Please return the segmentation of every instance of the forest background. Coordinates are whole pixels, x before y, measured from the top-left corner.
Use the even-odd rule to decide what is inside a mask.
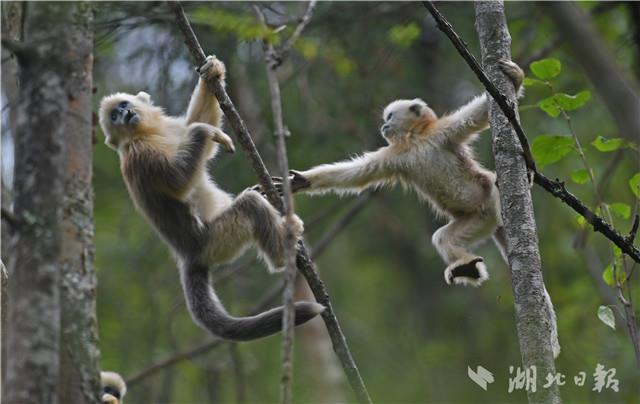
[[[442,273],[445,266],[430,243],[432,233],[443,224],[415,195],[396,186],[353,198],[295,196],[295,208],[306,224],[305,234],[359,369],[375,402],[467,402],[526,401],[523,390],[508,393],[510,379],[521,362],[515,325],[513,297],[508,270],[491,242],[478,249],[488,265],[490,280],[478,289],[446,286]],[[121,178],[117,154],[102,144],[103,136],[96,127],[93,168],[95,235],[95,264],[98,280],[97,308],[102,368],[120,372],[129,382],[128,402],[277,402],[281,361],[279,336],[243,344],[210,344],[211,338],[193,323],[186,309],[175,265],[166,248],[133,206]],[[303,33],[279,71],[290,168],[301,169],[346,158],[385,145],[379,134],[382,108],[393,99],[421,97],[439,114],[453,110],[484,89],[420,3],[319,3]],[[534,79],[529,63],[549,57],[561,62],[561,72],[551,79],[553,89],[530,80],[520,106],[521,122],[533,145],[539,166],[548,177],[565,180],[568,189],[594,209],[604,202],[609,205],[615,227],[627,235],[639,204],[631,181],[639,170],[637,134],[621,133],[583,68],[586,62],[573,54],[544,7],[532,2],[506,3],[513,58]],[[631,402],[640,395],[636,359],[611,275],[611,262],[619,258],[602,235],[591,232],[573,211],[535,185],[532,189],[545,283],[556,308],[562,352],[555,365],[567,378],[560,390],[566,402]],[[101,97],[117,91],[145,91],[170,114],[183,114],[197,79],[192,60],[166,6],[161,3],[117,3],[96,4],[94,63],[94,111]],[[278,173],[269,94],[261,40],[270,30],[265,29],[249,3],[186,3],[185,7],[204,50],[227,63],[227,89],[250,130],[270,172]],[[296,330],[293,393],[296,401],[334,402],[354,399],[320,318]],[[601,41],[605,41],[612,61],[635,86],[640,78],[640,20],[638,3],[579,3],[589,15]],[[246,314],[278,282],[251,253],[213,274],[218,290],[232,314]],[[582,94],[583,103],[568,113],[573,130],[583,147],[587,168],[574,146],[552,144],[553,152],[545,151],[545,135],[572,136],[566,119],[537,104],[555,92]],[[211,173],[221,188],[237,194],[257,181],[241,154],[220,154],[212,165]],[[472,3],[443,3],[438,6],[478,57],[479,50]],[[306,8],[306,3],[258,3],[270,26],[290,31]],[[14,159],[8,96],[3,90],[2,141],[2,177],[10,199]],[[621,391],[592,391],[594,370],[598,364],[615,369]],[[495,381],[485,392],[468,378],[467,371],[480,365],[494,373]],[[478,158],[486,167],[493,168],[490,133],[486,130],[475,144]],[[297,299],[311,298],[302,279],[295,290]],[[637,276],[630,278],[633,301],[640,301]],[[600,307],[611,307],[616,327],[612,329]],[[582,371],[588,376],[584,386],[577,386],[572,379]],[[170,364],[148,368],[165,358],[175,358]],[[587,169],[594,171],[595,185],[584,176]]]

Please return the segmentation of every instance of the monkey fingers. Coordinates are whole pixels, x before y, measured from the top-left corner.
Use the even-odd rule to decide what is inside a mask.
[[[299,172],[294,170],[289,170],[290,175],[291,187],[292,192],[294,193],[300,190],[308,188],[311,186],[311,182]]]
[[[224,146],[228,153],[235,153],[235,147],[231,138],[225,133],[220,130],[218,130],[213,133],[212,137],[213,141],[214,141]]]
[[[217,59],[215,55],[211,55],[207,57],[206,61],[203,65],[196,69],[197,71],[204,80],[207,80],[211,78],[219,78],[224,76],[226,70],[225,66],[221,60]]]

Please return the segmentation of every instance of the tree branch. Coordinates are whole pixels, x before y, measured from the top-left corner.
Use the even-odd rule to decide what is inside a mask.
[[[327,290],[309,256],[303,241],[299,241],[296,260],[298,268],[305,277],[317,301],[326,307],[322,315],[333,344],[334,350],[339,358],[349,381],[358,401],[366,403],[371,402],[369,395],[348,347],[346,340],[333,309]],[[213,79],[207,82],[209,88],[216,97],[231,126],[234,130],[238,140],[258,177],[259,182],[269,201],[283,213],[283,203],[260,156],[246,127],[221,83],[218,79]],[[176,2],[168,2],[176,17],[176,22],[197,65],[201,66],[205,61],[205,55],[192,29],[181,5]]]
[[[281,402],[290,403],[292,399],[293,359],[294,327],[294,292],[296,272],[296,239],[293,233],[294,207],[290,180],[288,175],[289,169],[285,138],[287,134],[284,126],[282,102],[279,82],[277,76],[277,70],[284,60],[284,55],[278,55],[273,46],[267,39],[263,38],[263,44],[265,68],[270,91],[273,120],[275,132],[278,161],[282,177],[286,232],[286,243],[285,258],[286,266],[284,276],[285,286],[283,292],[283,313],[282,330],[283,334],[282,347]],[[298,36],[289,38],[288,46],[283,49],[288,51],[293,44],[295,40],[301,33],[303,28],[310,19],[314,4],[311,2],[302,22],[294,32]],[[265,17],[258,6],[253,7],[263,25],[267,27]]]
[[[483,70],[464,42],[453,29],[451,25],[438,11],[431,2],[425,1],[424,5],[437,22],[439,29],[445,33],[485,87],[489,93],[495,100],[515,130],[524,152],[524,158],[528,168],[534,172],[534,181],[549,193],[562,201],[584,217],[587,222],[593,226],[594,231],[599,232],[615,244],[635,261],[640,263],[640,251],[630,243],[606,221],[596,214],[565,188],[564,183],[558,180],[551,180],[538,171],[532,156],[526,136],[521,126],[515,117],[515,110],[513,106],[488,78]]]

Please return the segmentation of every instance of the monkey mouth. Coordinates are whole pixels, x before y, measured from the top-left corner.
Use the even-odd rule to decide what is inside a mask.
[[[137,114],[133,111],[129,110],[127,110],[124,115],[124,120],[125,124],[130,125],[134,125],[138,123],[139,122],[139,118]]]

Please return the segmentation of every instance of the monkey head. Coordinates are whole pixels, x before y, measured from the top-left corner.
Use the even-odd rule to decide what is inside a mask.
[[[418,98],[411,100],[395,100],[385,107],[382,118],[384,122],[380,130],[383,137],[389,142],[393,142],[398,136],[425,131],[429,125],[437,120],[437,116],[434,112],[423,100]]]
[[[100,373],[101,379],[101,388],[102,392],[101,399],[101,404],[122,404],[123,398],[126,394],[127,388],[124,380],[118,373],[109,371],[103,371]]]
[[[110,147],[117,150],[121,143],[125,142],[137,136],[143,135],[148,132],[152,123],[157,121],[158,115],[162,115],[162,110],[152,104],[149,94],[140,91],[136,96],[125,93],[118,93],[107,96],[102,99],[100,106],[99,117],[100,125],[105,135],[105,143]]]

